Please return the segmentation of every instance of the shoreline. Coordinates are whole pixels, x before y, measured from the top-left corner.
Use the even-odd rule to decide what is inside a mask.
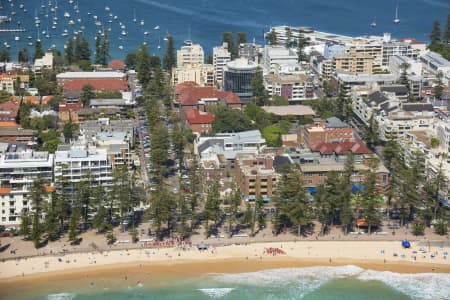
[[[448,258],[449,246],[443,247],[435,246],[425,247],[419,242],[412,241],[412,247],[408,249],[401,247],[401,242],[385,241],[294,241],[290,242],[270,242],[221,245],[210,245],[208,250],[200,251],[194,246],[186,248],[174,247],[126,249],[112,249],[108,251],[94,251],[59,254],[4,260],[0,261],[0,285],[15,278],[27,278],[33,276],[45,276],[55,273],[86,272],[100,268],[121,268],[121,265],[134,264],[142,264],[151,266],[181,264],[195,264],[199,265],[214,262],[218,263],[228,260],[252,261],[257,260],[269,265],[279,261],[300,262],[304,264],[311,262],[332,265],[342,262],[359,266],[372,265],[380,269],[377,265],[382,265],[381,270],[390,270],[402,272],[402,268],[392,268],[392,264],[405,266],[412,272],[427,270],[431,272],[438,269],[442,270],[446,273],[450,273],[450,256]]]

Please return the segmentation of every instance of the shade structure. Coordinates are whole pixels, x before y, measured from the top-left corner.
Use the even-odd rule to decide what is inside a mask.
[[[202,242],[197,245],[198,250],[207,250],[208,246],[204,243]]]

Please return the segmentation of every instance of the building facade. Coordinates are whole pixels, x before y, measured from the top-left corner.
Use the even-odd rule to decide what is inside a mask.
[[[237,94],[240,98],[242,102],[250,102],[253,94],[252,91],[252,81],[255,76],[263,70],[258,68],[258,65],[244,58],[242,58],[229,62],[226,66],[224,73],[224,90]]]
[[[28,151],[8,152],[0,156],[0,193],[1,207],[0,224],[5,225],[16,225],[20,224],[20,216],[23,209],[26,213],[32,209],[31,199],[29,199],[29,192],[34,180],[38,178],[42,180],[46,186],[46,192],[52,191],[51,183],[53,182],[53,171],[54,155],[47,152],[42,152],[27,150]]]

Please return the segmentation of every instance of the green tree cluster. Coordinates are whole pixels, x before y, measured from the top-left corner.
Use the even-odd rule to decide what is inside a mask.
[[[432,30],[429,36],[430,42],[428,48],[432,51],[436,52],[440,54],[445,58],[449,60],[450,58],[450,12],[448,15],[445,27],[443,31],[441,29],[441,25],[438,20],[434,21],[433,25]]]

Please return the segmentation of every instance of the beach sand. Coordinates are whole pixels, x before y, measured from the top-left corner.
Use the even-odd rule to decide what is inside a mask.
[[[189,271],[196,273],[211,272],[210,268],[202,265],[210,264],[217,268],[217,272],[241,272],[254,270],[255,265],[263,268],[290,267],[292,263],[304,265],[317,265],[317,263],[336,264],[352,264],[365,267],[370,266],[378,270],[390,270],[398,272],[431,272],[433,268],[439,272],[450,272],[450,258],[445,254],[450,250],[445,247],[432,246],[428,247],[418,246],[413,241],[411,249],[404,249],[399,242],[383,241],[298,241],[296,242],[258,243],[211,247],[204,251],[199,251],[195,246],[186,249],[176,248],[146,248],[126,250],[116,250],[100,252],[74,253],[64,255],[32,257],[25,259],[6,260],[0,263],[0,287],[7,283],[24,280],[32,276],[36,278],[42,276],[46,277],[55,275],[59,276],[82,272],[95,272],[99,270],[129,269],[128,264],[142,264],[146,267],[164,266],[164,268],[180,264],[193,264]],[[227,261],[255,261],[254,265],[245,264],[245,268],[241,267],[239,263],[228,265]],[[266,252],[270,248],[276,248],[286,253],[273,255]]]

